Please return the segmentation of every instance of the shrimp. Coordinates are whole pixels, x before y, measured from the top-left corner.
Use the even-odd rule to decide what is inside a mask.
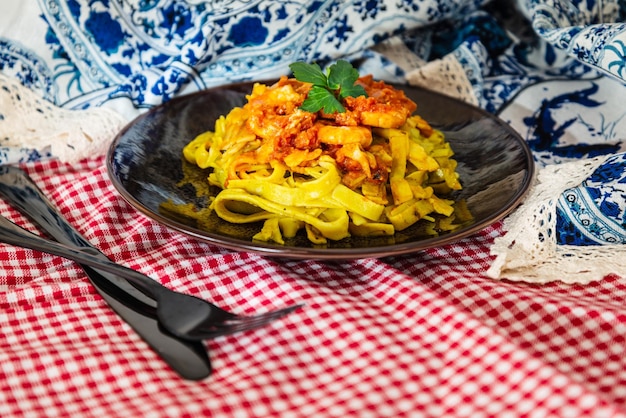
[[[364,149],[371,145],[373,139],[371,129],[363,126],[344,126],[322,125],[318,131],[318,140],[322,143],[337,145],[342,145],[354,143],[360,144]]]
[[[243,107],[250,113],[246,123],[247,128],[259,137],[268,140],[272,140],[279,144],[289,144],[302,132],[312,127],[316,119],[316,115],[299,109],[307,94],[309,86],[283,76],[275,85],[268,87],[257,85],[250,96],[248,96],[248,103]]]
[[[358,79],[357,83],[364,87],[367,93],[367,97],[363,96],[355,97],[348,97],[344,99],[344,104],[346,109],[346,113],[338,113],[331,116],[339,125],[364,125],[373,127],[388,128],[397,128],[403,125],[408,117],[417,109],[417,104],[407,97],[403,91],[396,89],[382,81],[374,81],[372,76],[368,75]]]
[[[342,146],[336,153],[336,161],[345,171],[362,171],[367,178],[372,178],[372,168],[376,168],[377,161],[372,154],[363,150],[357,143],[350,143]]]

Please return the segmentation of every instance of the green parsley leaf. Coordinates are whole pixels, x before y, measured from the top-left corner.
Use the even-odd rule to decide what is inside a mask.
[[[343,60],[340,60],[328,67],[327,76],[317,64],[309,64],[302,62],[291,63],[290,68],[297,80],[313,84],[313,86],[301,107],[304,110],[314,113],[323,109],[324,113],[331,114],[337,112],[342,113],[346,111],[341,101],[347,97],[352,97],[367,96],[365,89],[361,86],[355,84],[359,76],[358,71],[347,61]]]
[[[345,86],[352,85],[358,79],[359,75],[358,71],[347,61],[343,60],[338,60],[335,64],[331,65],[328,70],[328,86],[333,90],[338,90]]]
[[[356,97],[363,96],[367,97],[367,94],[363,86],[359,85],[346,85],[341,87],[339,95],[339,99],[344,99],[347,97]]]
[[[304,82],[311,83],[316,86],[327,87],[327,80],[326,76],[321,69],[318,64],[314,63],[313,64],[309,64],[302,62],[295,62],[289,66],[294,75],[297,80]]]
[[[324,113],[328,114],[332,114],[336,112],[343,113],[345,109],[338,99],[327,89],[320,86],[314,85],[309,92],[306,100],[302,104],[301,109],[313,113],[323,109]]]

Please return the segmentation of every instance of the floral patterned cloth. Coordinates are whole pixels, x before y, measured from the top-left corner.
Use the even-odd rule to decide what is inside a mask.
[[[478,8],[485,0],[438,1],[434,8],[424,1],[362,1],[348,2],[337,0],[314,1],[296,0],[278,2],[260,1],[122,1],[96,0],[47,2],[31,0],[12,2],[3,0],[3,8],[13,13],[4,14],[4,38],[0,48],[4,72],[11,72],[29,86],[38,89],[46,98],[65,107],[79,108],[102,104],[120,97],[129,98],[135,107],[146,107],[165,101],[182,92],[234,81],[276,77],[287,72],[289,63],[298,60],[326,62],[355,53],[360,53],[389,37],[469,13]],[[20,32],[36,33],[26,45]]]
[[[579,186],[565,190],[558,200],[557,213],[557,242],[564,244],[579,245],[626,244],[626,153],[621,153],[607,159],[585,180]]]

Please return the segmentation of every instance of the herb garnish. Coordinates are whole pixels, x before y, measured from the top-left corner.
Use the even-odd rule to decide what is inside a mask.
[[[359,85],[354,85],[359,76],[358,70],[353,67],[348,61],[343,60],[339,60],[329,67],[326,75],[316,63],[309,64],[302,62],[291,63],[290,68],[297,80],[313,84],[311,89],[301,106],[303,110],[314,113],[320,110],[327,114],[342,113],[346,111],[341,101],[347,97],[367,96],[364,88]]]

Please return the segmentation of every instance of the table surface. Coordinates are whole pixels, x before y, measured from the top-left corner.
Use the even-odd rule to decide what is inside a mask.
[[[503,231],[500,222],[460,242],[400,257],[339,262],[281,261],[248,253],[232,252],[197,241],[166,228],[138,213],[121,198],[110,182],[101,157],[70,166],[53,161],[30,163],[23,166],[66,218],[113,260],[142,272],[175,289],[206,298],[234,312],[247,314],[302,302],[307,306],[272,326],[205,342],[215,371],[210,377],[198,382],[182,380],[105,304],[77,265],[65,259],[0,244],[0,324],[0,417],[62,416],[106,417],[125,416],[176,417],[212,415],[269,417],[332,416],[489,416],[509,414],[519,416],[622,416],[626,410],[626,284],[616,276],[584,286],[558,284],[534,285],[489,279],[484,274],[490,263],[489,246]],[[34,232],[37,228],[4,202],[0,202],[0,213]]]

